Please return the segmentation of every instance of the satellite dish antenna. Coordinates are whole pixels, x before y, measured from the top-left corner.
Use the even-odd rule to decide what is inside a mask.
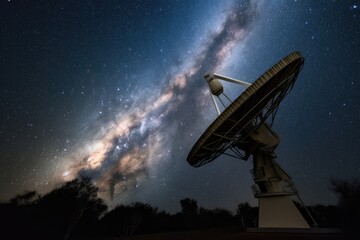
[[[291,90],[304,63],[304,57],[298,52],[294,52],[279,61],[252,84],[217,74],[206,74],[204,77],[209,84],[212,100],[219,115],[198,140],[189,153],[187,160],[189,164],[195,167],[199,167],[214,160],[222,154],[246,160],[253,155],[253,168],[251,172],[255,183],[252,187],[254,197],[259,199],[259,218],[258,227],[263,228],[309,228],[309,225],[292,201],[292,197],[296,196],[306,209],[299,196],[291,177],[286,173],[276,161],[275,149],[279,144],[279,137],[271,128],[280,103]],[[244,86],[245,90],[235,101],[231,101],[225,93],[219,79]],[[221,112],[216,100],[216,96],[225,108],[225,104],[220,96],[224,96],[231,104]],[[306,210],[315,225],[316,223],[310,213]]]

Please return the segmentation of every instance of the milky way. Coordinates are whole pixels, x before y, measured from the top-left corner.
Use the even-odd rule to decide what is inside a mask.
[[[177,146],[181,144],[172,139],[172,135],[181,135],[180,129],[176,124],[182,123],[189,124],[181,117],[182,113],[177,113],[177,109],[184,107],[178,105],[197,103],[187,114],[191,116],[193,122],[202,118],[201,110],[204,106],[204,98],[208,99],[208,94],[202,81],[202,76],[206,70],[216,71],[230,54],[235,47],[243,42],[246,37],[257,14],[257,6],[251,2],[241,4],[237,3],[224,13],[224,19],[216,31],[211,31],[205,40],[203,49],[197,49],[188,61],[193,63],[168,78],[165,82],[164,86],[160,87],[159,93],[155,95],[147,89],[137,92],[138,97],[129,109],[118,114],[118,118],[102,127],[101,131],[96,134],[96,138],[90,141],[83,147],[72,154],[70,163],[62,173],[63,180],[69,180],[79,175],[90,175],[103,192],[109,191],[111,198],[113,198],[114,193],[119,194],[140,185],[149,171],[162,161],[166,161],[169,156],[167,152],[171,151],[172,146]],[[169,128],[176,129],[174,134]]]

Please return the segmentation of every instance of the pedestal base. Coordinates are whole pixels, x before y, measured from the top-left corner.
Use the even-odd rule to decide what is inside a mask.
[[[292,201],[290,197],[286,195],[284,196],[273,196],[259,197],[259,228],[310,228],[309,224],[306,221]]]

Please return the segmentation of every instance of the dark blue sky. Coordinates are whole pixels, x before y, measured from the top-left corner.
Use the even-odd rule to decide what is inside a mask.
[[[198,200],[199,205],[210,208],[221,207],[234,210],[237,204],[244,201],[255,203],[250,188],[252,181],[249,171],[252,167],[251,161],[245,162],[224,157],[199,169],[192,168],[186,161],[187,154],[200,135],[217,116],[202,76],[207,70],[252,82],[281,58],[294,51],[299,51],[305,56],[305,65],[292,91],[281,105],[274,127],[282,140],[277,150],[278,161],[293,178],[306,203],[336,203],[336,196],[329,190],[331,178],[349,179],[360,176],[360,41],[360,3],[356,1],[108,1],[11,1],[0,2],[0,107],[0,199],[5,200],[25,190],[36,190],[42,193],[80,174],[91,176],[110,206],[135,201],[144,201],[169,211],[179,210],[179,199],[190,197]],[[234,98],[244,89],[225,84],[225,90]]]

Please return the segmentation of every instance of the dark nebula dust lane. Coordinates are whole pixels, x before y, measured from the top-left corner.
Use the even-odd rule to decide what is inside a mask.
[[[186,115],[200,122],[202,117],[199,111],[202,106],[194,106],[184,115],[185,105],[204,100],[196,98],[208,98],[208,96],[199,95],[200,91],[204,92],[204,85],[202,81],[202,76],[206,68],[215,70],[222,65],[225,59],[238,44],[242,44],[257,14],[256,5],[250,2],[245,4],[234,4],[231,9],[226,10],[223,22],[219,24],[219,29],[215,32],[210,30],[207,37],[204,41],[204,47],[193,53],[188,60],[193,63],[165,79],[164,84],[160,86],[156,95],[152,94],[150,89],[143,89],[134,94],[138,97],[127,111],[120,110],[119,117],[102,126],[100,132],[94,134],[97,138],[89,139],[87,143],[75,152],[70,154],[71,161],[62,174],[63,180],[69,180],[82,174],[91,176],[104,192],[109,192],[112,199],[115,193],[121,195],[123,191],[128,191],[146,181],[146,176],[150,168],[154,168],[171,157],[166,152],[173,151],[173,146],[177,146],[188,139],[181,137],[181,132],[177,124],[181,122],[187,125],[187,120],[182,116]],[[181,141],[172,140],[172,135],[180,136]]]

